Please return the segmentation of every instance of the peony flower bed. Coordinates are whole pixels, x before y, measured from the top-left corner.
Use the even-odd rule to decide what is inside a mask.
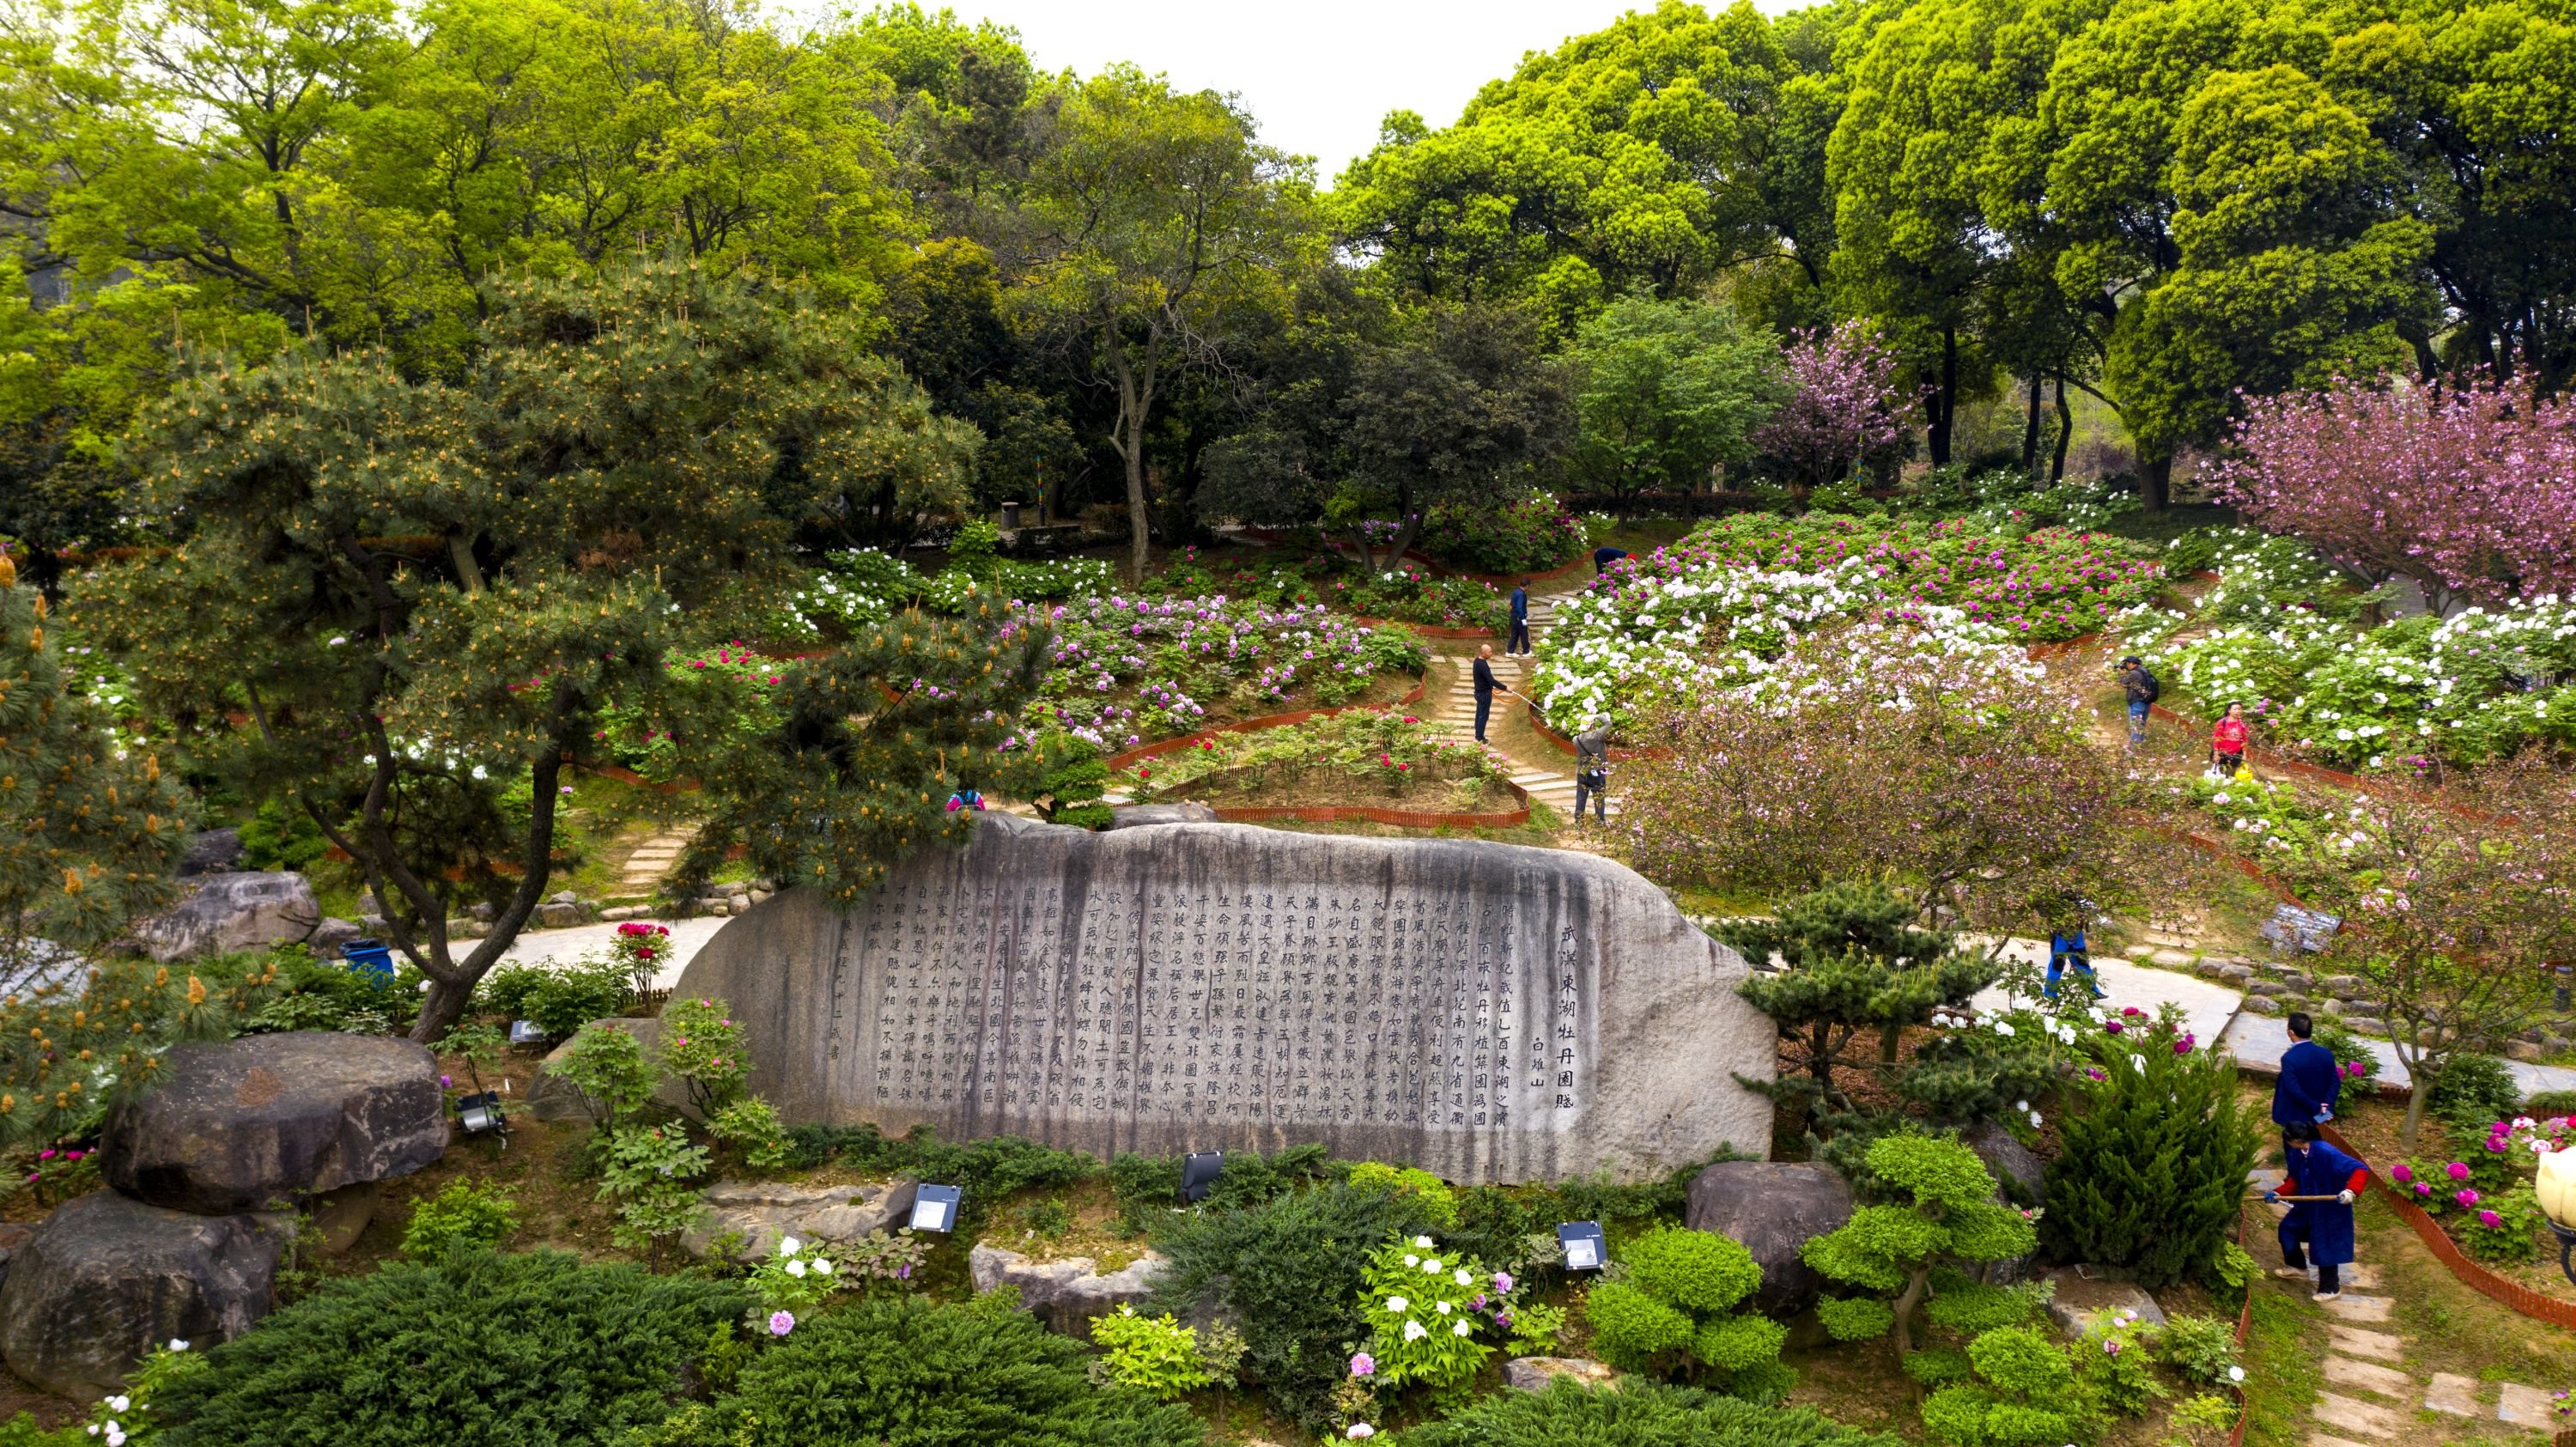
[[[1427,665],[1427,650],[1405,630],[1368,627],[1319,605],[1276,606],[1218,595],[1172,598],[1084,597],[1053,605],[1021,605],[1011,627],[1045,625],[1055,635],[1036,713],[1042,721],[1110,752],[1203,727],[1225,717],[1349,703],[1392,674],[1417,673]]]
[[[2543,1220],[2532,1185],[2541,1156],[2576,1145],[2576,1122],[2564,1116],[2545,1119],[2523,1116],[2497,1120],[2455,1159],[2405,1161],[2389,1167],[2388,1178],[2392,1188],[2434,1217],[2474,1258],[2494,1264],[2515,1265],[2537,1260]]]
[[[1856,619],[1910,627],[1934,650],[1992,653],[2090,631],[2161,586],[2160,566],[2129,543],[2052,530],[2013,540],[1979,532],[1959,519],[1930,524],[1816,515],[1791,522],[1750,514],[1701,528],[1679,545],[1621,563],[1560,609],[1560,623],[1543,647],[1534,692],[1553,726],[1569,730],[1604,712],[1625,727],[1651,702],[1742,686],[1762,676],[1796,639],[1832,623]]]

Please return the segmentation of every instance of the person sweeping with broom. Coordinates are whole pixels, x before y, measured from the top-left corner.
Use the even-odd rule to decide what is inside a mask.
[[[2355,1232],[2352,1204],[2369,1179],[2369,1165],[2321,1140],[2315,1123],[2294,1120],[2284,1125],[2288,1168],[2284,1188],[2265,1192],[2265,1202],[2291,1201],[2290,1214],[2280,1223],[2279,1238],[2285,1263],[2271,1274],[2286,1280],[2305,1279],[2311,1261],[2317,1274],[2313,1300],[2324,1302],[2340,1297],[2340,1268],[2354,1259]]]

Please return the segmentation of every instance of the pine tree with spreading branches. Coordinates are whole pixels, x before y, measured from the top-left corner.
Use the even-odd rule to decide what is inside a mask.
[[[869,319],[795,289],[714,277],[689,257],[662,257],[561,280],[513,274],[490,283],[475,357],[455,377],[415,377],[386,352],[297,350],[248,371],[218,360],[144,418],[134,448],[153,523],[186,540],[175,549],[83,580],[82,623],[129,658],[145,703],[186,732],[193,752],[245,797],[288,799],[359,865],[399,949],[429,980],[413,1038],[440,1038],[548,892],[565,760],[591,746],[609,709],[654,710],[675,691],[665,654],[725,638],[784,597],[792,543],[859,498],[961,488],[977,441],[970,428],[934,416],[920,389],[869,349]],[[488,934],[461,950],[447,923],[475,902],[494,906]]]

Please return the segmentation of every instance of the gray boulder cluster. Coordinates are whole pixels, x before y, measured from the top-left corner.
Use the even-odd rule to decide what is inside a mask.
[[[205,1345],[239,1334],[271,1309],[277,1265],[303,1214],[325,1250],[344,1248],[367,1223],[378,1184],[436,1161],[448,1140],[447,1107],[433,1056],[414,1042],[319,1032],[298,1032],[174,1047],[165,1055],[156,1087],[110,1113],[99,1153],[105,1188],[56,1209],[10,1257],[0,1288],[0,1355],[19,1376],[49,1391],[76,1397],[110,1393],[147,1353],[175,1338]]]

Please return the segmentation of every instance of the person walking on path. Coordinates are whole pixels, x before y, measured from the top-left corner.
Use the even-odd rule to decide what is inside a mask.
[[[2070,927],[2052,932],[2044,992],[2045,998],[2056,999],[2064,971],[2071,968],[2082,985],[2097,999],[2105,995],[2090,961],[2084,921],[2080,915]]]
[[[2250,735],[2249,727],[2243,717],[2242,704],[2230,703],[2220,720],[2213,726],[2212,743],[2212,758],[2214,769],[2223,776],[2232,778],[2243,768]]]
[[[1490,666],[1493,651],[1490,644],[1480,645],[1473,666],[1473,683],[1475,703],[1474,739],[1482,745],[1488,742],[1486,733],[1495,692],[1500,692],[1516,698],[1520,696],[1501,686]]]
[[[1509,597],[1511,625],[1506,652],[1525,655],[1532,651],[1528,621],[1528,579],[1524,577]]]
[[[2313,1020],[2304,1012],[2292,1012],[2285,1023],[2293,1043],[2281,1058],[2270,1118],[2285,1129],[2303,1124],[2312,1126],[2332,1120],[2338,1103],[2341,1075],[2333,1052],[2313,1041]]]
[[[1596,576],[1602,575],[1610,564],[1630,556],[1628,551],[1605,545],[1594,550],[1593,559],[1596,566]]]
[[[2340,1267],[2354,1260],[2354,1222],[2352,1203],[2368,1181],[2369,1165],[2320,1140],[2316,1124],[2296,1121],[2288,1127],[2286,1190],[2267,1191],[2264,1200],[2275,1203],[2281,1195],[2306,1198],[2294,1202],[2278,1233],[2285,1264],[2272,1273],[2285,1281],[2305,1278],[2312,1263],[2316,1274],[2315,1301],[2328,1301],[2340,1297]]]
[[[2150,709],[2160,694],[2160,686],[2139,656],[2123,658],[2119,677],[2126,697],[2128,716],[2128,745],[2133,751],[2145,742]]]
[[[1576,755],[1574,821],[1578,826],[1582,823],[1587,799],[1594,805],[1596,821],[1606,825],[1606,780],[1609,764],[1610,717],[1604,714],[1593,716],[1590,727],[1573,737]]]

